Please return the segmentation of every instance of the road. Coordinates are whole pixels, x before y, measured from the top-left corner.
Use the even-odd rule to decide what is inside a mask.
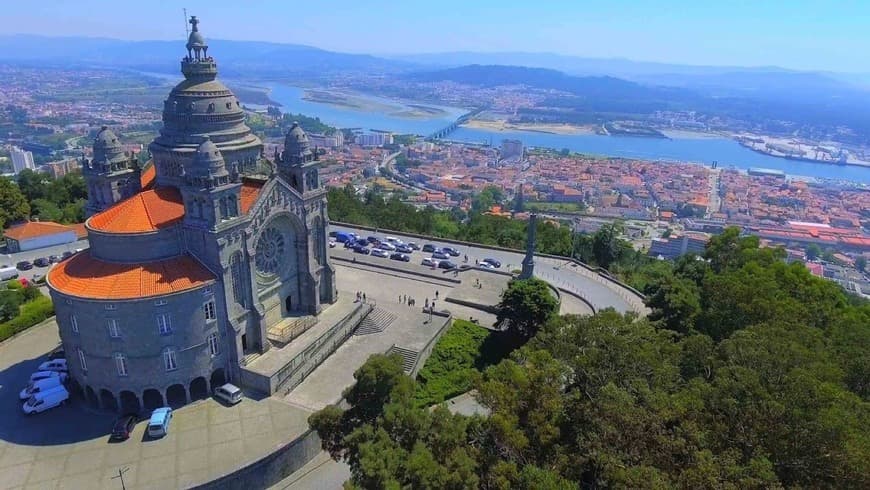
[[[535,276],[545,280],[556,286],[575,292],[591,303],[596,310],[611,307],[620,312],[635,311],[645,311],[639,298],[612,284],[593,273],[566,260],[536,257]],[[501,271],[520,269],[524,255],[518,252],[499,251],[475,246],[459,246],[445,242],[425,241],[405,235],[392,233],[390,235],[408,242],[414,242],[421,246],[426,243],[431,243],[437,246],[451,246],[457,249],[461,254],[452,261],[463,264],[464,255],[468,255],[468,265],[485,258],[493,258],[502,262]],[[333,226],[332,229],[351,231],[366,237],[372,235],[384,237],[385,233],[376,233],[358,228]],[[412,261],[415,266],[425,257],[431,255],[419,251],[412,254]]]
[[[33,250],[11,254],[4,254],[0,255],[0,264],[4,267],[8,266],[15,267],[16,263],[23,261],[28,261],[32,262],[36,259],[42,257],[47,257],[51,255],[62,255],[65,251],[74,252],[78,249],[85,249],[89,247],[88,240],[81,240],[76,242]],[[19,271],[19,277],[23,277],[31,280],[36,276],[43,276],[48,272],[49,267],[35,267],[26,271]]]

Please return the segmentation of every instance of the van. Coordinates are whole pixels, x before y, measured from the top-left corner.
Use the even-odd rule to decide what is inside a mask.
[[[65,382],[68,374],[55,371],[37,371],[31,375],[29,381],[32,382],[39,380],[44,379],[51,377],[59,377],[61,382]]]
[[[172,416],[172,409],[168,407],[162,407],[156,409],[153,411],[148,423],[147,432],[150,437],[162,437],[168,433],[168,429]]]
[[[39,371],[48,371],[67,372],[68,370],[67,363],[66,359],[53,359],[55,360],[46,361],[41,364],[38,368]]]
[[[54,376],[30,382],[20,393],[18,397],[22,400],[25,400],[31,397],[32,395],[46,391],[62,385],[60,376]]]
[[[61,386],[56,387],[33,395],[22,405],[23,412],[28,415],[36,413],[40,413],[63,404],[67,402],[69,398],[69,394],[65,387]]]
[[[0,268],[0,280],[6,281],[7,280],[18,278],[19,274],[18,269],[10,266],[5,265]]]
[[[335,238],[337,242],[344,243],[350,240],[354,240],[355,238],[353,234],[342,231],[340,231],[335,233]]]
[[[214,389],[214,393],[215,397],[220,399],[231,405],[238,403],[242,400],[242,390],[233,384],[228,383]]]

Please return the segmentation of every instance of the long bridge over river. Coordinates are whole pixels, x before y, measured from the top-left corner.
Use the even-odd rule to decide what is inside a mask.
[[[485,109],[479,108],[462,115],[450,124],[432,133],[426,137],[426,141],[432,141],[442,139],[446,137],[460,126],[482,112]]]

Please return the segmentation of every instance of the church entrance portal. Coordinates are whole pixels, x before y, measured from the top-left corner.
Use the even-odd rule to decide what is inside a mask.
[[[242,348],[243,352],[247,351],[247,341],[246,334],[243,334],[241,337]]]

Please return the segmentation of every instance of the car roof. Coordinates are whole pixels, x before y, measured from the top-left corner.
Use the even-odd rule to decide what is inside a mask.
[[[149,422],[149,424],[162,424],[168,415],[171,410],[169,407],[162,407],[154,410],[151,415]]]
[[[227,383],[223,385],[218,388],[231,392],[241,391],[240,388],[230,383]]]

